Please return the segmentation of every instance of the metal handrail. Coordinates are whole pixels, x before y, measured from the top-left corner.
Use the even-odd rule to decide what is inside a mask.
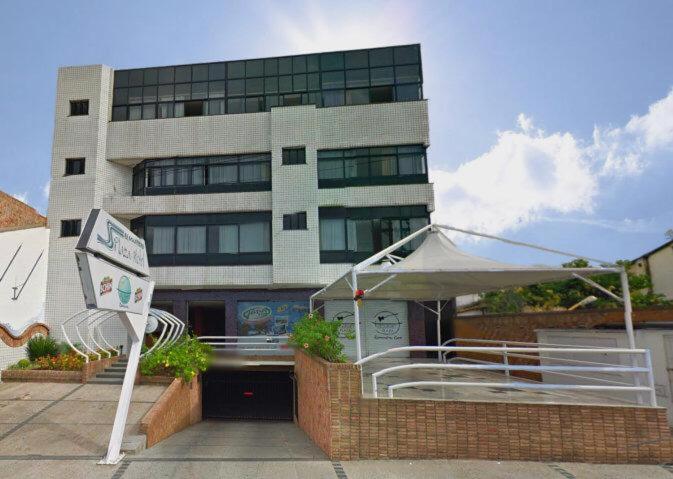
[[[646,391],[650,393],[650,406],[656,406],[656,393],[650,351],[646,349],[567,347],[550,347],[545,345],[540,347],[500,346],[483,347],[461,346],[412,346],[392,348],[386,351],[371,355],[355,363],[360,366],[376,358],[399,352],[417,351],[456,352],[475,352],[497,354],[513,352],[517,353],[536,352],[552,352],[564,354],[593,354],[597,353],[630,355],[634,359],[638,356],[644,356],[645,365],[641,367],[635,365],[627,366],[604,363],[598,366],[554,365],[511,365],[507,362],[503,363],[490,363],[483,361],[479,364],[429,363],[406,364],[389,367],[372,373],[372,385],[374,397],[378,397],[378,377],[394,371],[413,369],[427,369],[505,371],[507,377],[511,371],[542,372],[573,376],[580,379],[601,381],[603,379],[569,374],[573,372],[628,373],[633,375],[635,386],[623,383],[616,385],[558,384],[543,384],[531,382],[510,382],[508,377],[506,381],[489,383],[479,382],[417,381],[388,385],[388,396],[392,398],[394,389],[424,385],[479,387],[495,387],[529,389],[619,391],[636,392],[638,402],[643,403],[641,392]],[[648,386],[640,386],[638,377],[642,373],[647,374]]]
[[[215,349],[223,349],[221,350],[232,349],[242,351],[276,351],[287,348],[288,336],[198,336],[198,340],[210,345]],[[239,341],[243,339],[247,339],[252,341]],[[256,347],[258,346],[268,346],[266,347]]]

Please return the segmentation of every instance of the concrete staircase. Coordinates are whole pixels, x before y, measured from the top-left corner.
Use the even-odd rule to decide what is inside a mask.
[[[89,380],[88,383],[97,384],[109,384],[122,385],[128,361],[126,358],[122,358]]]

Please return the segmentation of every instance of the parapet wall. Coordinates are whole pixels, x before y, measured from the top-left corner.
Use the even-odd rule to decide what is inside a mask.
[[[592,463],[664,463],[673,460],[673,441],[664,408],[533,404],[518,403],[383,399],[363,398],[361,392],[361,372],[354,364],[332,364],[297,350],[295,358],[295,373],[298,384],[298,424],[332,460],[387,459],[473,459],[587,462]]]

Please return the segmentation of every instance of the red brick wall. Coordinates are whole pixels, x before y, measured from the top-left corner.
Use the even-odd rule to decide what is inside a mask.
[[[299,425],[332,460],[384,459],[423,459],[446,458],[506,460],[571,461],[602,463],[661,463],[673,460],[673,441],[664,408],[561,405],[361,398],[359,368],[351,364],[332,364],[298,351],[296,355],[295,371],[299,393]]]
[[[201,379],[198,375],[188,384],[181,379],[175,379],[168,387],[157,401],[141,420],[140,430],[147,436],[147,447],[151,447],[164,439],[181,430],[202,420],[201,412],[202,410]]]
[[[7,230],[28,228],[42,226],[46,226],[46,217],[42,216],[33,208],[5,193],[0,190],[0,231]]]
[[[4,326],[0,324],[0,339],[7,345],[11,347],[18,347],[22,346],[33,336],[37,334],[41,334],[48,337],[49,329],[45,324],[31,324],[19,337],[15,336]]]

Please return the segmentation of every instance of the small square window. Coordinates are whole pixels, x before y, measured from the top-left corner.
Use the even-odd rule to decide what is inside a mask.
[[[323,107],[329,107],[340,106],[344,105],[345,100],[344,97],[344,90],[335,90],[331,91],[326,91],[322,92]]]
[[[287,93],[292,92],[292,76],[288,75],[289,76],[280,76],[279,79],[279,92],[283,93]]]
[[[365,51],[350,51],[345,53],[345,68],[349,69],[354,68],[368,68],[368,51],[364,50]]]
[[[370,103],[381,103],[392,102],[394,99],[393,86],[382,86],[380,87],[374,87],[370,89]]]
[[[232,114],[245,113],[245,98],[229,98],[227,101],[227,113]]]
[[[140,105],[133,105],[129,107],[129,120],[140,120],[142,115],[142,106]]]
[[[283,148],[282,153],[282,165],[304,164],[306,163],[305,152],[305,147],[297,147],[295,148]]]
[[[158,77],[158,73],[156,68],[149,68],[144,70],[144,82],[143,80],[144,85],[156,85],[157,83]]]
[[[128,102],[131,104],[137,104],[142,103],[143,88],[139,87],[129,88],[128,98]]]
[[[292,72],[292,58],[288,57],[278,58],[278,74],[280,75],[284,75],[291,74]]]
[[[321,54],[321,65],[323,71],[330,70],[342,70],[344,67],[344,58],[343,53],[336,52],[338,53],[325,53]]]
[[[190,101],[184,103],[184,117],[198,116],[202,116],[204,112],[204,101]]]
[[[225,95],[225,81],[213,81],[209,83],[209,98],[223,98]]]
[[[236,61],[234,62],[229,62],[227,66],[227,78],[232,79],[243,78],[245,75],[245,61]]]
[[[252,113],[264,111],[264,106],[263,97],[249,97],[245,99],[245,109],[246,113]]]
[[[411,46],[399,47],[395,47],[394,52],[395,65],[417,63],[419,62],[419,50],[417,45],[413,45]]]
[[[157,87],[155,86],[148,86],[143,88],[143,102],[148,103],[157,101]]]
[[[264,62],[264,66],[265,74],[266,76],[270,76],[277,75],[278,73],[278,61],[275,57],[270,59],[266,59]]]
[[[89,109],[89,100],[75,100],[70,102],[70,116],[79,116],[88,115]]]
[[[115,88],[120,87],[124,87],[128,86],[129,78],[129,72],[127,71],[115,71],[114,74],[114,86]]]
[[[112,121],[124,121],[126,120],[126,116],[127,108],[126,106],[116,106],[118,107],[113,107],[112,114]]]
[[[208,82],[204,82],[200,83],[191,83],[191,91],[192,99],[203,99],[207,98],[208,90]]]
[[[223,80],[225,77],[225,65],[226,64],[222,63],[209,64],[209,80]]]
[[[158,97],[159,101],[173,101],[174,97],[174,85],[160,85],[158,88]]]
[[[192,81],[197,82],[208,81],[208,65],[194,65],[192,68]]]
[[[346,105],[358,105],[365,104],[369,103],[369,89],[365,88],[363,89],[352,89],[346,91]]]
[[[118,88],[114,90],[113,101],[113,105],[117,106],[118,105],[126,105],[128,102],[128,89],[126,88]]]
[[[179,66],[175,68],[175,83],[182,83],[191,82],[191,66]]]
[[[392,48],[380,48],[382,49],[369,50],[369,59],[370,67],[388,66],[393,64],[393,52]]]
[[[396,101],[402,101],[417,100],[421,99],[420,85],[415,84],[411,84],[409,85],[402,85],[396,87]]]
[[[66,176],[75,175],[80,175],[85,173],[85,158],[70,158],[65,160],[66,164],[65,173]]]
[[[307,230],[307,225],[306,212],[297,212],[299,213],[287,214],[283,215],[283,230]]]
[[[256,95],[264,93],[264,78],[253,78],[246,80],[246,95]]]
[[[162,119],[167,118],[172,118],[173,116],[173,103],[160,103],[158,106],[158,118]]]
[[[228,95],[232,96],[245,95],[245,80],[229,80],[227,83]]]
[[[163,67],[158,70],[158,83],[163,84],[169,84],[174,82],[174,67]]]
[[[278,91],[278,77],[269,77],[265,78],[265,93],[277,93]]]
[[[322,73],[322,85],[323,89],[342,88],[344,87],[344,71],[337,71],[335,72],[326,72]]]
[[[346,87],[369,87],[369,69],[359,69],[357,70],[350,70],[346,71]]]
[[[191,84],[187,83],[183,84],[179,84],[175,85],[175,100],[189,100],[191,97]]]
[[[142,69],[137,69],[139,70],[131,70],[129,73],[129,86],[142,86],[143,84],[144,77],[144,73]]]
[[[75,237],[80,235],[81,225],[81,219],[71,219],[69,220],[61,220],[61,237]]]
[[[155,119],[156,117],[156,106],[153,102],[152,104],[145,104],[143,105],[142,118],[145,119]]]
[[[225,100],[221,99],[222,100],[210,100],[208,103],[208,115],[218,115],[225,114]]]
[[[304,56],[293,57],[293,73],[297,74],[298,73],[305,73],[306,71],[306,57]]]
[[[246,63],[246,78],[255,77],[259,77],[264,75],[264,64],[263,60],[247,60]]]

